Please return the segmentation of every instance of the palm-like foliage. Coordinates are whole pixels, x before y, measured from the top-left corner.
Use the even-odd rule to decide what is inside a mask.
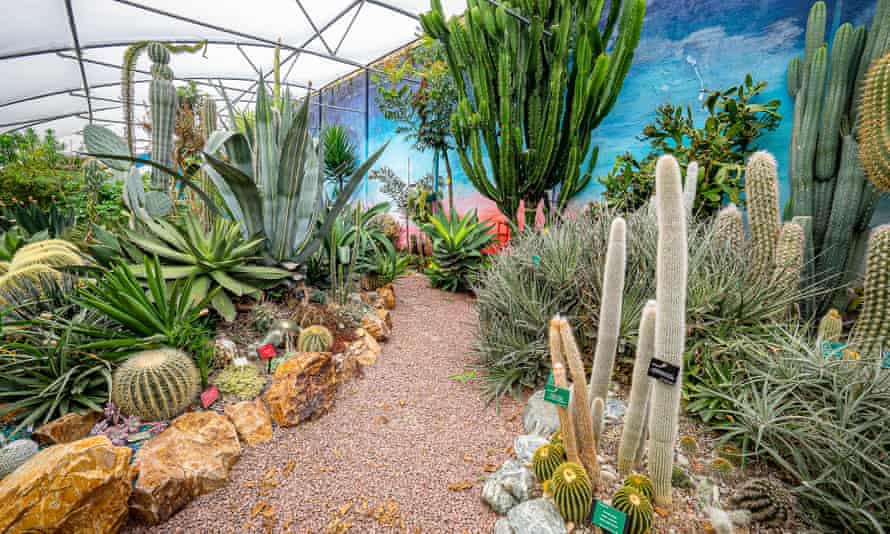
[[[165,262],[161,273],[166,280],[192,278],[191,295],[193,300],[202,301],[214,287],[222,288],[211,299],[211,305],[226,321],[232,321],[237,313],[231,296],[256,295],[260,289],[290,276],[288,271],[273,267],[255,265],[264,242],[262,235],[244,240],[239,223],[219,218],[214,221],[209,231],[204,230],[196,215],[188,213],[179,225],[160,220],[146,222],[148,233],[124,231],[128,240],[148,254],[156,255]],[[146,270],[141,266],[130,266],[136,276],[142,278],[146,276]]]
[[[337,195],[343,187],[343,180],[355,172],[357,165],[357,158],[355,145],[350,140],[345,128],[338,125],[333,125],[324,130],[323,137],[325,174],[335,183]]]
[[[422,230],[431,238],[433,246],[433,256],[426,272],[434,286],[453,292],[468,289],[473,283],[484,259],[482,251],[494,241],[491,225],[480,223],[475,211],[470,211],[462,217],[455,212],[433,215],[429,218],[429,222],[422,226]]]

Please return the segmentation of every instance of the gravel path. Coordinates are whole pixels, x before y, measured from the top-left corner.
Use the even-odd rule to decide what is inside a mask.
[[[273,441],[245,450],[232,472],[228,487],[199,498],[162,525],[149,529],[131,526],[130,532],[165,532],[388,533],[392,532],[463,533],[491,532],[496,516],[480,500],[481,485],[487,470],[493,470],[509,457],[513,438],[521,429],[521,406],[509,399],[502,400],[500,412],[482,402],[478,385],[450,378],[467,370],[472,361],[469,349],[475,317],[471,298],[432,290],[424,277],[415,274],[396,283],[397,307],[393,312],[394,332],[376,365],[366,370],[365,376],[340,389],[333,410],[316,421],[288,429],[276,429]]]

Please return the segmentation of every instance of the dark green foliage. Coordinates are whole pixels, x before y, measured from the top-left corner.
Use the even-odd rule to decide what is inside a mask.
[[[335,125],[327,127],[323,132],[322,139],[324,150],[324,162],[325,174],[328,181],[333,182],[335,194],[333,196],[337,196],[344,185],[344,180],[355,172],[358,160],[356,148],[350,139],[347,131],[343,126]]]
[[[14,221],[15,225],[20,228],[28,235],[32,235],[45,232],[48,238],[54,238],[61,237],[69,228],[75,224],[75,215],[73,210],[58,207],[54,204],[45,210],[33,203],[27,204],[15,204],[2,210],[2,217],[10,221]]]
[[[77,174],[76,167],[61,154],[61,147],[51,130],[47,131],[42,141],[30,127],[26,132],[0,135],[0,205],[34,201],[44,208],[69,192],[77,190],[71,185]]]
[[[375,250],[367,257],[363,259],[358,269],[368,277],[372,277],[377,286],[380,287],[387,285],[405,274],[409,266],[410,258],[407,254],[398,251],[392,248],[381,248]]]
[[[491,232],[493,227],[488,224],[480,223],[475,211],[470,211],[462,217],[455,212],[432,215],[427,223],[422,226],[423,231],[431,238],[433,246],[433,256],[425,272],[435,287],[454,292],[468,289],[473,285],[484,262],[483,250],[492,244],[494,237]]]

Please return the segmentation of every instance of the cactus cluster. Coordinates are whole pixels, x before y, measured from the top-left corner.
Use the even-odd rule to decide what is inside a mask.
[[[555,470],[550,480],[549,489],[557,508],[565,520],[580,523],[586,519],[591,507],[593,495],[593,487],[584,467],[579,464],[571,462],[565,462]]]
[[[887,52],[872,63],[863,82],[862,97],[859,109],[859,155],[866,174],[876,188],[884,192],[890,192],[890,52]]]
[[[19,439],[11,442],[2,448],[0,448],[0,479],[5,477],[17,469],[32,457],[37,454],[39,447],[37,443],[29,439]]]
[[[550,443],[538,447],[533,455],[532,464],[533,471],[537,480],[542,483],[550,479],[558,466],[566,461],[565,450],[561,444]]]
[[[860,353],[870,355],[882,351],[890,351],[890,225],[884,225],[874,229],[869,240],[862,308],[850,337],[851,342]]]
[[[255,365],[250,364],[245,365],[231,365],[222,370],[215,378],[213,382],[222,393],[232,394],[243,400],[249,400],[258,396],[265,385],[266,381],[259,373]]]
[[[616,491],[612,498],[612,506],[626,514],[627,518],[625,533],[630,534],[648,534],[651,530],[654,518],[653,508],[649,498],[636,488],[628,485],[625,485]]]
[[[15,288],[21,288],[26,281],[36,282],[45,276],[59,277],[59,272],[56,268],[66,266],[83,265],[87,262],[75,245],[60,239],[49,239],[25,245],[18,249],[9,262],[0,262],[0,290],[5,292]]]
[[[779,526],[792,519],[794,512],[794,498],[784,485],[779,482],[766,478],[759,478],[746,481],[737,489],[730,499],[732,506],[750,511],[754,521],[768,525]]]
[[[251,323],[254,329],[258,331],[267,331],[272,327],[272,323],[277,320],[276,312],[276,308],[274,304],[268,302],[264,302],[258,304],[251,309],[250,316]]]
[[[159,421],[173,418],[183,412],[196,398],[200,392],[201,380],[200,374],[191,357],[185,353],[170,347],[139,352],[131,355],[113,374],[111,399],[124,414],[138,417],[144,421]]]
[[[298,339],[298,350],[301,352],[329,352],[333,346],[334,340],[332,334],[325,326],[315,325],[304,329],[300,333]]]
[[[644,420],[649,407],[649,400],[651,388],[651,381],[647,375],[654,349],[654,342],[656,315],[656,302],[649,300],[643,310],[639,330],[638,343],[634,365],[629,400],[618,451],[618,461],[617,465],[619,473],[626,475],[635,467],[636,459],[639,455],[638,451],[644,447],[646,430]]]

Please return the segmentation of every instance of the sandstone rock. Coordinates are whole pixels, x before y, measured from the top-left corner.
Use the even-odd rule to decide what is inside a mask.
[[[543,436],[548,437],[559,429],[560,425],[559,418],[556,406],[544,400],[544,390],[538,390],[529,399],[526,407],[523,413],[523,423],[526,433],[530,434],[535,433]]]
[[[335,368],[331,353],[300,353],[297,356],[283,363],[276,369],[273,382],[266,393],[265,398],[269,405],[272,418],[279,426],[286,427],[295,426],[304,421],[315,418],[328,410],[333,405],[333,397],[337,382]]]
[[[375,312],[378,318],[382,320],[388,329],[392,330],[393,326],[391,314],[386,308],[381,306],[375,309]]]
[[[539,447],[548,443],[548,440],[542,436],[535,434],[529,434],[527,435],[520,435],[515,437],[513,446],[517,459],[526,464],[531,463],[534,453]]]
[[[0,481],[0,532],[9,533],[31,532],[100,534],[117,532],[126,524],[128,515],[127,503],[131,489],[129,463],[132,452],[128,447],[114,447],[105,435],[85,439],[44,449],[19,469]]]
[[[378,300],[381,302],[385,309],[390,310],[395,308],[396,304],[394,290],[392,283],[388,285],[377,289]]]
[[[362,366],[369,366],[375,364],[382,351],[382,349],[377,341],[360,327],[357,331],[358,339],[350,344],[347,348],[345,352],[354,357]]]
[[[103,415],[101,412],[93,411],[83,415],[72,412],[43,425],[33,432],[32,438],[39,443],[48,445],[57,444],[68,443],[88,437],[94,425],[102,419]]]
[[[130,500],[130,508],[135,517],[144,522],[154,524],[164,521],[196,497],[227,485],[229,470],[239,459],[241,450],[236,430],[226,417],[212,412],[206,411],[187,413],[175,419],[167,430],[145,444],[136,454],[133,469],[139,474]]]
[[[392,330],[384,323],[383,319],[381,319],[376,315],[366,315],[362,320],[362,329],[377,341],[385,341],[389,336]]]
[[[566,524],[552,501],[542,498],[524,502],[510,509],[507,516],[513,529],[514,534],[567,534]]]
[[[358,362],[356,354],[351,351],[347,350],[342,353],[334,354],[333,358],[335,366],[336,382],[338,385],[346,383],[362,375],[362,367]]]
[[[529,499],[534,483],[534,478],[530,470],[517,460],[513,459],[506,461],[498,470],[487,478],[483,486],[482,499],[491,506],[496,513],[503,514],[519,503]]]
[[[261,397],[251,401],[244,401],[225,407],[225,412],[235,427],[238,435],[242,442],[249,446],[268,441],[272,439],[273,429],[270,415]]]

